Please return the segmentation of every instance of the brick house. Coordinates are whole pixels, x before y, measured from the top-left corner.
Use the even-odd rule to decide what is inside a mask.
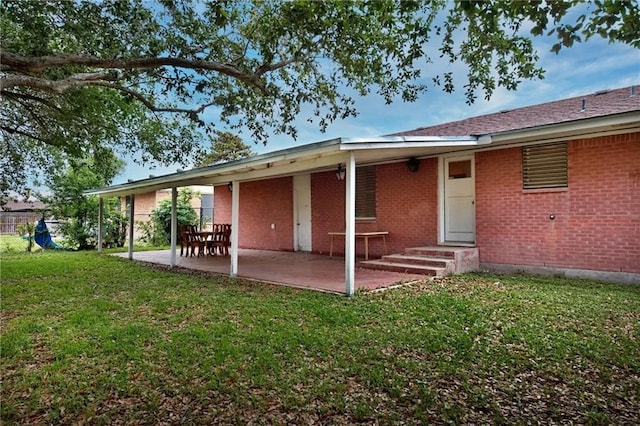
[[[363,258],[364,246],[358,237],[370,232],[386,232],[386,238],[369,239],[369,256],[373,264],[386,254],[403,253],[408,264],[415,255],[406,249],[421,247],[451,251],[457,247],[470,253],[465,266],[453,270],[483,269],[559,274],[640,283],[640,98],[634,86],[480,116],[376,138],[334,139],[146,181],[96,190],[101,196],[126,191],[133,192],[156,186],[172,187],[183,182],[207,182],[213,185],[216,202],[216,222],[234,223],[235,247],[321,253],[327,255],[332,248],[331,232],[345,232],[332,251],[345,255],[347,295],[353,293],[352,276],[356,257]],[[399,263],[391,257],[388,263]]]
[[[640,275],[640,108],[640,95],[633,96],[629,88],[502,112],[400,133],[392,136],[446,136],[500,134],[565,123],[578,127],[580,120],[631,112],[636,124],[620,133],[612,125],[610,131],[599,131],[597,135],[573,136],[564,130],[561,137],[548,138],[543,135],[530,143],[515,142],[495,147],[477,147],[432,155],[426,148],[424,157],[415,151],[405,157],[419,159],[418,171],[409,171],[406,160],[374,165],[375,183],[375,218],[356,218],[356,231],[388,230],[387,249],[390,253],[401,252],[407,247],[470,244],[478,248],[479,268],[506,271],[526,271],[570,274],[623,280],[637,280]],[[293,232],[294,180],[291,176],[243,183],[240,205],[240,247],[295,250]],[[327,232],[341,230],[344,214],[345,188],[332,171],[311,173],[311,252],[328,253],[330,241]],[[549,170],[526,170],[528,174],[538,173],[552,182],[523,182],[523,160],[532,162],[535,155],[556,161],[559,177],[552,176]],[[467,167],[471,185],[467,196],[454,195],[449,204],[446,200],[447,183],[468,180],[453,176],[455,165]],[[216,187],[218,216],[223,221],[230,221],[231,216],[229,192]],[[384,255],[382,241],[374,241],[370,248],[372,258]],[[466,209],[467,216],[455,213],[457,209]],[[454,204],[450,213],[441,205]],[[362,255],[362,247],[357,245],[358,255]],[[469,229],[450,229],[450,225]],[[276,230],[271,229],[271,223],[277,224]]]

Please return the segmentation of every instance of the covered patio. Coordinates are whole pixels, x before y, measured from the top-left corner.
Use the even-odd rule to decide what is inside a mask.
[[[275,284],[340,294],[344,294],[345,271],[344,258],[297,252],[288,252],[265,250],[238,249],[238,270],[237,277]],[[419,275],[366,269],[355,267],[355,290],[372,290],[427,279],[425,275]],[[176,267],[230,276],[229,256],[220,256],[182,257],[178,256],[175,261]],[[154,264],[171,266],[171,250],[133,252],[133,260]],[[128,258],[129,253],[119,253],[115,256]]]
[[[130,200],[129,215],[129,259],[144,260],[153,254],[134,253],[134,195],[161,189],[171,188],[172,215],[170,237],[172,250],[157,255],[157,262],[173,266],[184,266],[185,261],[220,269],[215,272],[228,274],[232,277],[244,277],[298,286],[314,288],[351,295],[359,288],[373,288],[390,285],[408,279],[401,274],[363,270],[356,266],[356,166],[396,163],[406,163],[407,159],[432,157],[438,154],[491,144],[491,136],[393,136],[374,138],[339,138],[194,169],[88,191],[85,193],[99,196],[99,209],[98,250],[102,251],[103,221],[103,201],[105,197],[128,196]],[[196,184],[222,187],[228,190],[230,211],[226,222],[231,224],[229,256],[221,259],[193,260],[180,259],[175,253],[178,240],[177,207],[177,188]],[[243,189],[256,182],[284,178],[291,178],[292,205],[287,205],[285,212],[280,205],[262,214],[274,215],[282,213],[287,216],[286,226],[293,235],[285,242],[273,240],[272,245],[252,246],[250,242],[241,244],[240,235],[252,235],[251,223],[244,221],[242,227],[240,202]],[[303,208],[310,205],[311,190],[310,175],[320,173],[333,174],[343,188],[341,193],[344,215],[332,225],[329,233],[344,235],[344,257],[332,260],[325,256],[303,258],[314,259],[311,266],[307,260],[291,262],[291,256],[324,251],[312,249],[312,212]],[[246,265],[241,265],[240,253],[244,246],[263,249],[279,249],[281,254],[254,258],[244,253]],[[275,219],[269,222],[269,231],[279,232]],[[327,230],[321,229],[318,235],[327,235]],[[302,177],[300,184],[296,183],[296,177]],[[386,229],[376,229],[378,235]]]

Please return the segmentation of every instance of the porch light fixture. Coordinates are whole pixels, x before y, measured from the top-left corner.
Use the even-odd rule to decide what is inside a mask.
[[[233,192],[233,183],[231,180],[227,185],[229,192]]]
[[[410,172],[417,172],[419,169],[420,164],[420,160],[415,157],[411,157],[407,162],[407,167]]]
[[[345,179],[346,171],[342,166],[341,162],[340,164],[338,164],[336,172],[336,177],[338,181],[342,181]]]

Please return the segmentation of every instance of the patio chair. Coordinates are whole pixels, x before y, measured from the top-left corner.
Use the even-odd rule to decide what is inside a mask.
[[[206,243],[203,237],[198,233],[197,228],[193,225],[184,225],[184,234],[185,246],[187,249],[187,253],[192,257],[195,253],[195,249],[198,248],[197,256],[205,256]],[[182,249],[181,254],[182,256]]]
[[[212,255],[216,255],[216,251],[221,255],[229,255],[231,228],[231,224],[213,224],[213,236],[212,240],[207,242],[209,246],[209,251]]]
[[[197,256],[206,256],[206,236],[198,231],[197,227],[195,225],[191,225],[190,232],[193,238],[193,246],[198,248],[198,252]]]
[[[188,238],[186,234],[186,226],[181,224],[178,229],[179,231],[180,256],[183,256],[185,247],[187,250],[187,254],[188,256],[189,252]]]

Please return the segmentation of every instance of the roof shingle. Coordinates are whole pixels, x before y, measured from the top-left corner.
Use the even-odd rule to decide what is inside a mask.
[[[392,134],[391,136],[461,136],[482,135],[542,126],[634,111],[640,111],[640,94],[634,86],[623,88],[597,92],[592,94],[581,96],[520,108],[469,118],[461,120]]]
[[[25,201],[23,200],[14,199],[7,202],[4,206],[0,206],[0,211],[7,212],[11,211],[14,212],[23,212],[48,209],[48,205],[38,200]]]

